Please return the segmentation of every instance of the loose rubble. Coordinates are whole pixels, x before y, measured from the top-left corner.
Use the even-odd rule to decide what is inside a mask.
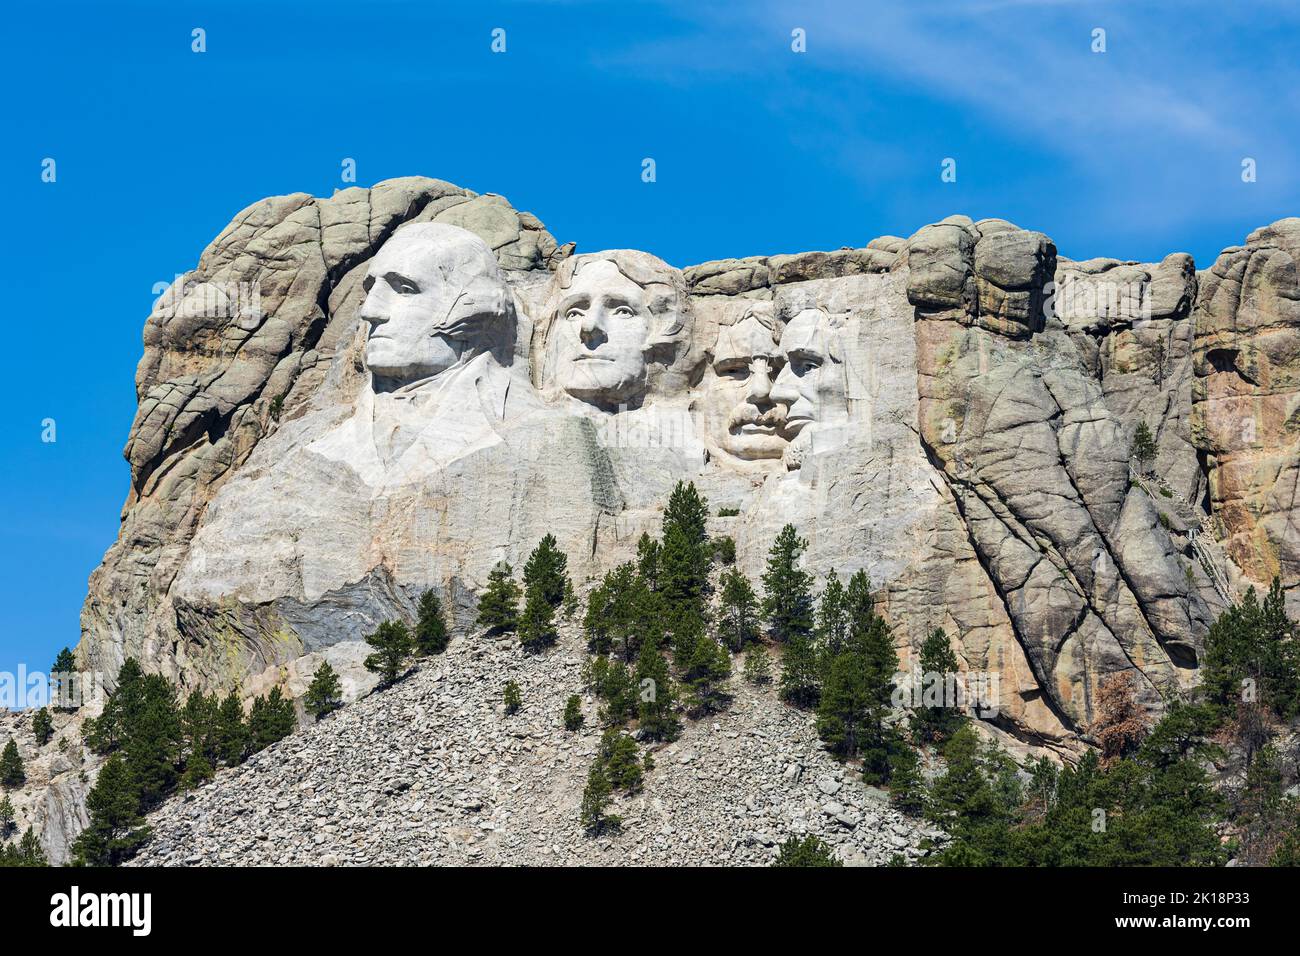
[[[618,798],[611,810],[624,818],[620,834],[587,837],[577,820],[581,795],[600,737],[593,698],[582,695],[586,726],[575,734],[563,730],[561,712],[567,695],[580,692],[584,650],[575,627],[568,626],[561,645],[540,656],[526,656],[512,640],[458,637],[442,657],[422,661],[408,677],[289,737],[191,793],[176,796],[151,816],[154,838],[132,865],[767,865],[789,835],[817,834],[849,865],[884,865],[897,853],[913,861],[925,853],[918,845],[941,834],[889,807],[887,793],[864,785],[855,769],[838,763],[821,748],[810,715],[782,705],[771,688],[757,689],[733,678],[730,709],[699,721],[687,721],[679,741],[650,748],[655,762],[640,793]],[[521,685],[524,707],[508,718],[501,707],[501,686],[511,678]]]

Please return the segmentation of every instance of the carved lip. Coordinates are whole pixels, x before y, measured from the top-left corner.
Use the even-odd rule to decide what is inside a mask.
[[[802,415],[795,415],[791,416],[787,416],[784,422],[783,431],[791,435],[797,434],[803,427],[812,421],[810,417]]]
[[[614,359],[602,356],[594,355],[578,355],[572,360],[576,362],[595,361],[610,363],[615,361]]]
[[[748,422],[740,425],[739,430],[742,434],[773,435],[777,434],[777,428],[773,425],[754,422]]]

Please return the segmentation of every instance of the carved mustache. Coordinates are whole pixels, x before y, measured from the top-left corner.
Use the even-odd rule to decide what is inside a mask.
[[[736,407],[732,412],[728,421],[728,428],[738,428],[748,424],[755,424],[779,429],[784,423],[786,416],[786,407],[777,403],[765,411],[761,411],[757,406],[746,402]]]

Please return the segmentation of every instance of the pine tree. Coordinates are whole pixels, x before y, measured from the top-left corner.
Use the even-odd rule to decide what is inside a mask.
[[[215,775],[215,769],[205,753],[201,752],[192,756],[187,760],[184,771],[180,778],[178,785],[181,790],[190,790],[196,788],[211,778]]]
[[[619,566],[606,573],[602,582],[589,596],[584,625],[588,638],[588,648],[598,654],[606,654],[616,650],[625,662],[630,662],[638,652],[643,636],[656,626],[651,605],[655,598],[633,564],[629,562]]]
[[[76,683],[78,679],[75,658],[71,650],[65,646],[58,654],[50,672],[50,692],[52,705],[58,710],[67,711],[75,710]]]
[[[910,816],[920,816],[924,810],[925,790],[917,753],[913,747],[900,740],[899,744],[890,755],[889,764],[890,798],[893,805],[902,812]]]
[[[662,542],[658,552],[656,590],[663,595],[668,629],[672,633],[675,652],[689,654],[700,632],[706,629],[705,596],[707,591],[710,560],[707,535],[708,504],[705,498],[699,494],[694,484],[679,481],[671,494],[663,516]]]
[[[25,867],[45,867],[49,866],[47,857],[31,827],[28,827],[24,833],[17,849],[17,855],[18,865]]]
[[[769,655],[764,644],[760,642],[754,642],[745,653],[744,672],[744,677],[747,682],[756,685],[762,685],[770,683],[771,679]]]
[[[77,864],[93,866],[116,866],[132,856],[149,837],[149,830],[140,812],[141,800],[138,786],[121,755],[113,754],[104,764],[86,802],[89,824],[72,846],[72,852]]]
[[[10,833],[14,828],[15,814],[15,810],[11,800],[7,793],[0,795],[0,841],[7,838]]]
[[[816,706],[820,695],[819,660],[809,634],[797,631],[787,641],[782,658],[782,671],[780,681],[780,697],[793,706],[805,708]]]
[[[1145,714],[1135,701],[1130,673],[1125,671],[1112,674],[1102,680],[1097,693],[1097,716],[1089,730],[1100,744],[1103,766],[1136,751],[1147,730]]]
[[[580,603],[572,583],[571,579],[566,578],[562,603],[562,613],[566,620],[570,620],[575,616],[580,605]]]
[[[506,715],[512,715],[518,712],[522,706],[522,701],[521,690],[516,681],[510,680],[504,685],[503,692],[503,704]]]
[[[342,695],[340,678],[328,661],[322,661],[314,673],[313,678],[304,699],[305,707],[318,721],[339,708],[342,704]]]
[[[86,723],[83,733],[88,746],[97,753],[106,754],[121,751],[143,812],[151,809],[176,785],[177,769],[183,757],[183,739],[180,710],[174,685],[159,674],[145,674],[135,659],[129,657],[118,671],[116,687],[106,701],[100,717]]]
[[[725,646],[736,652],[741,651],[746,644],[759,638],[758,602],[754,590],[743,573],[733,568],[723,574],[721,579],[720,610],[718,625],[719,636]]]
[[[799,568],[799,560],[808,543],[799,537],[793,525],[787,523],[778,535],[770,551],[766,570],[763,575],[764,593],[763,610],[772,638],[781,643],[787,643],[799,637],[807,637],[810,650],[813,628],[813,603],[811,595],[811,575]]]
[[[220,703],[214,695],[206,695],[197,691],[190,694],[180,714],[183,748],[186,754],[186,776],[194,786],[194,781],[201,782],[212,776],[218,756],[219,742],[218,721],[220,710]]]
[[[99,717],[85,722],[82,735],[91,750],[99,754],[107,754],[121,745],[125,725],[131,714],[138,712],[144,693],[144,672],[135,658],[126,658],[118,672],[116,687],[108,697]]]
[[[407,660],[414,650],[414,641],[405,623],[399,620],[382,622],[373,633],[365,637],[365,642],[373,648],[375,652],[365,657],[364,666],[369,670],[381,675],[381,684],[386,685],[393,683],[405,668]]]
[[[707,539],[707,522],[709,515],[707,499],[699,493],[693,482],[687,483],[678,481],[667,503],[663,518],[663,535],[665,539],[671,527],[678,527],[683,531],[685,539],[693,546],[702,547]]]
[[[621,660],[607,662],[602,671],[597,692],[605,704],[601,712],[601,722],[609,726],[626,724],[636,709],[636,686],[630,673]]]
[[[877,785],[888,781],[890,770],[889,757],[899,745],[898,733],[886,723],[891,713],[898,661],[890,629],[883,619],[872,612],[868,618],[851,621],[850,631],[853,653],[862,654],[865,667],[865,694],[866,706],[862,728],[862,751],[864,778],[868,783]]]
[[[578,695],[574,694],[567,699],[563,715],[563,723],[566,730],[570,732],[576,732],[583,726],[585,719],[581,707],[581,701]]]
[[[1140,422],[1135,431],[1130,453],[1131,457],[1138,461],[1141,468],[1145,471],[1146,465],[1154,460],[1157,452],[1157,446],[1149,426],[1144,422]]]
[[[1225,714],[1235,711],[1239,702],[1259,702],[1279,717],[1286,720],[1300,712],[1300,641],[1295,623],[1287,615],[1280,580],[1275,578],[1262,604],[1252,587],[1239,604],[1224,611],[1211,627],[1206,639],[1202,670],[1202,693]]]
[[[663,741],[675,739],[680,732],[681,725],[676,713],[677,695],[667,662],[659,648],[659,641],[651,637],[642,643],[633,679],[638,693],[638,718],[640,730],[647,739]]]
[[[604,773],[612,788],[633,792],[640,787],[643,777],[643,765],[639,757],[637,746],[633,738],[615,728],[609,728],[603,734],[598,755]]]
[[[667,626],[672,633],[674,650],[679,655],[689,652],[701,632],[705,630],[705,589],[707,585],[708,563],[701,543],[693,541],[684,525],[666,522],[664,538],[659,557],[658,594],[662,596]]]
[[[819,736],[831,752],[841,759],[852,759],[856,756],[866,734],[865,726],[870,705],[868,667],[865,655],[851,651],[844,651],[835,657],[829,668],[818,704],[816,725]]]
[[[685,663],[683,680],[691,690],[691,704],[694,711],[700,714],[709,714],[719,709],[726,700],[719,686],[731,676],[731,662],[727,652],[720,644],[707,634],[701,634],[691,654]]]
[[[923,643],[919,655],[919,668],[922,682],[919,706],[914,709],[910,720],[912,732],[918,741],[940,743],[948,739],[962,723],[962,716],[956,706],[957,700],[947,700],[947,691],[958,672],[958,662],[947,635],[943,629],[934,629]],[[937,693],[940,688],[944,689],[943,693]]]
[[[964,723],[949,740],[942,751],[947,769],[933,784],[927,815],[933,821],[943,826],[951,834],[973,847],[988,843],[987,832],[990,828],[998,832],[1012,820],[1013,808],[1020,802],[1013,794],[1009,799],[996,784],[996,767],[989,762],[990,749],[981,750],[978,736],[969,723]],[[981,854],[984,863],[993,862]]]
[[[292,701],[284,696],[279,686],[272,688],[267,697],[259,697],[254,700],[250,713],[248,722],[252,748],[254,752],[262,750],[290,735],[298,725]]]
[[[138,698],[121,712],[122,741],[121,748],[131,776],[139,792],[141,809],[146,812],[155,807],[175,786],[177,779],[177,766],[181,762],[183,741],[180,712],[175,686],[160,674],[147,674],[140,683]]]
[[[842,867],[843,863],[835,857],[832,847],[813,834],[803,838],[791,837],[782,844],[777,857],[771,866],[785,868]]]
[[[607,585],[610,579],[610,572],[607,572],[604,581],[588,592],[583,625],[587,640],[588,651],[597,656],[606,656],[611,652],[613,641],[610,634],[612,597]]]
[[[556,642],[559,636],[554,623],[554,612],[552,604],[546,598],[541,586],[530,586],[526,593],[524,611],[519,623],[518,632],[522,647],[529,653],[539,653]]]
[[[637,553],[637,569],[649,589],[653,591],[657,588],[659,565],[660,543],[655,539],[651,538],[647,532],[643,532],[638,542]]]
[[[536,589],[553,610],[560,608],[565,599],[566,592],[571,587],[567,574],[567,556],[559,550],[555,536],[547,533],[530,555],[524,567],[524,589],[526,594]]]
[[[477,625],[493,633],[513,632],[518,627],[520,587],[513,578],[513,570],[507,562],[501,561],[489,572],[487,588],[481,597],[478,606]]]
[[[47,708],[41,707],[33,717],[33,731],[39,745],[43,746],[48,743],[52,736],[54,731],[51,715]]]
[[[828,669],[831,662],[845,649],[848,637],[848,596],[835,571],[831,569],[820,598],[817,614],[817,638]]]
[[[580,805],[580,820],[584,829],[589,835],[597,836],[609,830],[617,830],[621,823],[621,818],[605,813],[611,801],[612,788],[604,772],[599,757],[591,767]]]
[[[861,631],[865,622],[869,623],[875,615],[874,604],[868,576],[864,570],[859,570],[851,576],[843,593],[843,604],[844,618],[848,639],[853,640]]]
[[[414,635],[415,653],[420,656],[428,656],[442,653],[447,648],[449,641],[449,632],[444,618],[440,598],[431,588],[422,593],[418,606],[418,616]]]
[[[1263,747],[1256,753],[1247,770],[1245,785],[1237,800],[1236,823],[1239,835],[1240,845],[1236,858],[1239,865],[1266,865],[1273,859],[1285,842],[1287,833],[1297,826],[1295,801],[1286,799],[1280,758],[1276,749],[1270,745]]]
[[[241,763],[248,748],[249,736],[241,701],[237,692],[233,690],[222,700],[217,717],[217,748],[218,758],[229,767]]]

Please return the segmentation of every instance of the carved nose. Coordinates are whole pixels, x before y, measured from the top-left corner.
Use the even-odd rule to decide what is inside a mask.
[[[747,392],[747,397],[750,403],[759,406],[772,403],[772,382],[768,366],[765,362],[756,362],[753,367],[748,381]]]
[[[769,397],[771,401],[788,405],[798,400],[798,393],[791,383],[787,366],[777,377],[775,382],[769,391]]]
[[[365,298],[358,314],[361,319],[373,326],[381,325],[389,320],[387,311],[372,293]]]
[[[595,349],[605,342],[608,337],[605,332],[603,313],[597,309],[593,309],[584,314],[579,329],[579,335],[583,345],[590,349]]]

